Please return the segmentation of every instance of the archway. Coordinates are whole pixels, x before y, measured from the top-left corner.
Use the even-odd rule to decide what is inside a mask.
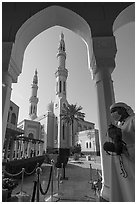
[[[22,68],[22,64],[24,51],[29,42],[38,34],[36,30],[40,30],[39,33],[43,31],[45,29],[50,25],[50,27],[56,25],[61,25],[61,26],[69,28],[70,29],[81,36],[87,44],[88,49],[89,69],[90,67],[91,69],[90,64],[95,65],[91,63],[92,61],[92,51],[91,34],[90,29],[87,23],[79,16],[72,12],[67,9],[66,9],[59,7],[54,6],[46,9],[45,9],[50,16],[52,12],[53,14],[52,18],[49,18],[48,21],[50,19],[50,23],[45,25],[45,21],[43,26],[39,20],[43,17],[43,11],[40,12],[33,17],[28,20],[21,28],[17,34],[16,36],[16,40],[12,50],[11,58],[10,62],[10,66],[14,67],[18,67],[21,73]],[[102,115],[104,114],[106,118],[107,117],[105,113],[109,110],[105,110],[106,106],[103,110],[105,109],[104,113],[103,111],[102,110]],[[107,108],[110,104],[111,102],[111,98],[108,104],[106,103]],[[37,28],[36,27],[36,23],[40,22]],[[28,32],[30,27],[32,34]],[[104,94],[104,102],[106,96]],[[69,21],[68,19],[72,19],[74,20]],[[62,13],[64,14],[62,19]],[[58,15],[59,19],[56,18]],[[72,18],[73,17],[74,17],[76,21]],[[100,40],[98,37],[97,41]],[[96,71],[95,69],[95,75],[96,73],[97,69]],[[67,22],[67,26],[66,27],[66,22]],[[104,38],[100,39],[103,40],[103,39]],[[101,105],[104,106],[104,105],[105,104]],[[63,17],[65,16],[66,18]],[[33,22],[34,19],[34,24]]]
[[[3,85],[3,89],[5,89],[3,92],[3,136],[4,138],[6,128],[6,124],[5,122],[7,119],[8,113],[7,111],[9,107],[9,102],[11,94],[11,84],[13,83],[13,79],[10,77],[14,77],[14,83],[17,82],[17,78],[18,76],[22,71],[22,65],[24,53],[25,50],[30,41],[40,33],[45,30],[53,26],[58,25],[69,29],[81,36],[81,37],[85,42],[87,46],[87,50],[89,65],[89,69],[90,67],[91,61],[91,57],[93,52],[92,50],[91,33],[90,28],[86,21],[81,17],[68,9],[58,6],[51,6],[37,13],[25,22],[18,31],[16,35],[15,42],[13,45],[13,47],[11,43],[12,49],[10,57],[10,58],[8,74],[4,75],[5,81]],[[12,75],[10,76],[9,77],[9,73]]]
[[[87,46],[87,50],[89,65],[89,69],[90,67],[92,54],[93,52],[92,48],[91,31],[89,26],[85,20],[77,14],[68,9],[62,7],[56,6],[51,6],[39,12],[25,22],[18,31],[16,35],[15,43],[12,49],[11,57],[12,61],[10,61],[10,63],[14,62],[21,72],[22,68],[22,64],[24,52],[27,46],[31,40],[43,31],[47,29],[56,25],[61,26],[67,28],[71,30],[80,36],[85,42]]]

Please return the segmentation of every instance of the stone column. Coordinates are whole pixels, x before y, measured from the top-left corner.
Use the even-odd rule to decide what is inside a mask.
[[[28,141],[24,141],[25,143],[24,149],[25,153],[23,154],[25,154],[25,158],[27,158],[27,153]]]
[[[7,160],[8,156],[9,145],[10,141],[10,137],[11,136],[7,135],[5,147],[4,158],[5,159]]]
[[[10,159],[9,157],[10,161],[13,160],[14,150],[15,140],[14,142],[14,137],[12,135],[11,141],[10,154]]]
[[[111,169],[110,158],[105,152],[103,149],[103,145],[106,141],[107,139],[106,135],[108,127],[110,123],[110,108],[111,104],[115,101],[114,95],[113,84],[111,77],[111,73],[112,73],[115,67],[115,63],[116,47],[115,39],[114,35],[109,37],[99,37],[93,38],[93,50],[94,54],[92,60],[92,64],[91,64],[93,80],[95,81],[96,85],[97,94],[98,106],[99,124],[100,134],[99,133],[100,139],[101,163],[102,164],[103,172],[102,171],[103,178],[103,185],[101,193],[101,197],[104,199],[109,201],[110,195],[110,179]]]
[[[16,64],[16,63],[11,56],[14,43],[12,42],[2,42],[2,146],[4,143],[5,135],[7,123],[7,120],[9,108],[10,103],[11,91],[11,85],[12,83],[16,83],[18,77],[21,72],[21,71],[17,65]]]
[[[23,147],[22,148],[23,153],[22,154],[22,158],[25,158],[25,141],[23,139],[22,144]]]
[[[30,158],[30,150],[31,146],[30,148],[31,141],[28,141],[27,150],[27,157]]]
[[[7,73],[5,73],[3,77],[2,88],[2,146],[4,143],[5,135],[7,123],[8,111],[9,111],[10,101],[11,93],[12,87],[11,89],[12,80],[11,76]]]
[[[38,145],[38,140],[36,143],[36,156],[38,156],[38,150],[39,152]]]
[[[39,144],[39,156],[43,155],[42,154],[42,147],[43,143],[41,141]]]
[[[17,150],[18,154],[17,159],[20,159],[20,152],[21,154],[20,147],[20,140],[18,140],[18,149]]]
[[[17,140],[15,140],[15,144],[14,148],[15,154],[14,159],[17,159]]]
[[[36,140],[34,143],[34,151],[33,156],[36,156]]]

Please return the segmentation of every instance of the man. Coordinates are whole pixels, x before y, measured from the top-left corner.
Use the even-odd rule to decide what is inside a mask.
[[[111,191],[110,201],[113,202],[135,202],[135,115],[131,107],[124,103],[120,102],[118,103],[114,103],[110,108],[111,115],[112,119],[112,123],[116,126],[121,129],[122,133],[122,139],[126,145],[128,154],[124,152],[120,155],[112,155],[111,160],[111,170],[112,168],[111,177],[111,187],[110,191]],[[127,176],[123,176],[123,171],[125,171]]]

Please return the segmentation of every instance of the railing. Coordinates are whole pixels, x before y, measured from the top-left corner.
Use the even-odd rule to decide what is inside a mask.
[[[5,170],[3,170],[3,173],[8,176],[13,177],[21,176],[21,181],[20,192],[15,195],[19,199],[17,200],[22,201],[22,198],[25,196],[29,196],[30,198],[30,202],[40,202],[40,193],[45,196],[48,192],[49,191],[49,187],[51,186],[50,190],[51,189],[49,198],[45,198],[45,201],[50,200],[52,203],[55,199],[58,200],[59,200],[58,194],[59,196],[59,190],[60,178],[61,176],[57,170],[57,180],[58,184],[56,196],[55,198],[54,194],[53,183],[55,170],[54,167],[54,162],[52,159],[51,164],[45,164],[45,166],[50,167],[50,171],[48,179],[48,183],[46,187],[46,190],[43,190],[40,177],[42,173],[42,169],[39,167],[39,163],[38,162],[36,166],[33,170],[33,171],[28,173],[25,169],[26,168],[22,168],[22,169],[19,173],[13,174],[10,173]],[[35,172],[36,174],[36,179],[37,180],[33,181],[33,189],[32,194],[31,196],[27,194],[27,193],[23,191],[24,178],[25,174],[28,175],[30,175],[34,173]]]

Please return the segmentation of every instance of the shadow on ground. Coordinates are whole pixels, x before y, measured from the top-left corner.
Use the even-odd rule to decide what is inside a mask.
[[[68,180],[63,180],[63,181],[59,186],[59,191],[58,188],[58,183],[56,177],[56,171],[54,171],[54,188],[53,186],[54,194],[58,193],[59,202],[95,202],[97,198],[94,194],[94,192],[91,188],[90,180],[91,178],[90,170],[89,165],[85,166],[88,167],[86,168],[82,161],[81,163],[75,164],[68,163],[66,169],[66,177],[68,177]],[[33,182],[36,178],[35,174],[32,175],[24,178],[23,187],[23,191],[24,191],[31,196],[32,196],[33,188]],[[45,191],[46,188],[48,183],[50,171],[50,167],[43,165],[42,166],[42,171],[41,178],[40,178],[43,190]],[[49,197],[51,194],[51,187],[50,187],[47,194],[44,197],[40,192],[40,202],[46,201],[45,200],[45,198]],[[96,169],[92,169],[92,179],[95,180],[97,179]],[[21,190],[21,180],[19,185],[13,192],[14,195]]]

